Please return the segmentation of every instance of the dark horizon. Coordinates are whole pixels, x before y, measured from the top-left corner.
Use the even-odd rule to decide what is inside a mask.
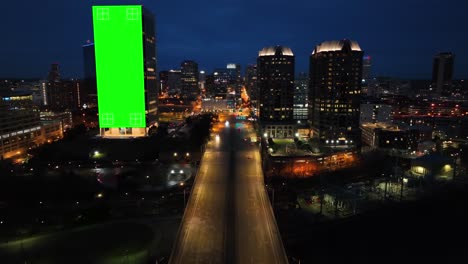
[[[229,1],[221,3],[208,0],[186,3],[181,7],[175,3],[165,2],[154,3],[148,0],[136,1],[86,1],[68,2],[49,0],[47,5],[36,2],[27,3],[29,8],[23,10],[24,2],[5,2],[5,10],[11,10],[0,17],[0,22],[5,25],[15,22],[12,26],[2,28],[0,34],[7,37],[0,52],[3,60],[0,70],[0,76],[11,78],[45,77],[52,62],[59,62],[62,76],[70,78],[79,78],[83,77],[82,45],[92,38],[91,5],[142,4],[156,16],[158,71],[178,68],[183,60],[191,59],[199,63],[199,69],[209,73],[230,63],[240,63],[244,72],[246,64],[255,63],[259,50],[267,46],[281,45],[290,47],[296,57],[296,72],[308,72],[309,56],[316,45],[327,40],[351,39],[358,42],[365,54],[372,56],[372,76],[388,76],[406,79],[431,79],[432,59],[439,52],[453,52],[455,56],[455,79],[463,79],[468,76],[468,52],[464,45],[468,39],[462,22],[468,2],[446,1],[442,4],[438,0],[406,2],[398,1],[389,3],[329,1],[318,6],[305,1],[288,5],[279,1]],[[18,19],[14,16],[21,11],[27,19]]]

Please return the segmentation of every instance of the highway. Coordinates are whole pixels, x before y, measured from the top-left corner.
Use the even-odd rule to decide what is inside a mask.
[[[250,123],[237,123],[231,118],[228,127],[223,123],[216,124],[215,133],[219,133],[219,141],[214,137],[208,144],[201,162],[200,170],[194,184],[191,196],[187,205],[169,263],[270,263],[288,263],[287,258],[263,182],[261,160],[257,146],[250,144],[250,136],[255,135]]]

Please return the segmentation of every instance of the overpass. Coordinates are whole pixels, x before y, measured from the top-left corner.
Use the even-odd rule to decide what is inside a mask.
[[[199,172],[194,184],[192,193],[185,211],[178,234],[169,262],[173,264],[184,263],[252,263],[279,264],[288,262],[271,206],[264,186],[260,155],[256,145],[252,145],[243,139],[255,135],[252,125],[248,123],[237,123],[231,118],[231,124],[227,126],[223,123],[216,124],[214,130],[219,132],[219,140],[214,139],[209,142],[202,160]]]

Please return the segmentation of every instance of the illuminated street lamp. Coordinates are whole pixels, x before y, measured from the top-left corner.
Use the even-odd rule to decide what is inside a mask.
[[[172,155],[175,157],[179,156],[178,155],[176,152]]]
[[[263,136],[265,137],[263,138],[265,138],[269,137],[268,136],[267,132],[266,134],[265,132]]]
[[[299,133],[297,131],[295,134],[295,137],[299,137]]]

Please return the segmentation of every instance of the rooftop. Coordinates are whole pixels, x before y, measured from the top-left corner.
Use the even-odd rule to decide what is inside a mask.
[[[259,50],[259,57],[262,56],[294,56],[294,55],[291,49],[287,47],[277,45],[279,46],[272,46],[263,48],[260,52]]]
[[[348,48],[352,51],[362,51],[358,43],[355,41],[344,39],[346,40],[342,40],[336,41],[338,40],[328,41],[322,42],[321,44],[317,45],[312,54],[324,52],[339,51]]]

